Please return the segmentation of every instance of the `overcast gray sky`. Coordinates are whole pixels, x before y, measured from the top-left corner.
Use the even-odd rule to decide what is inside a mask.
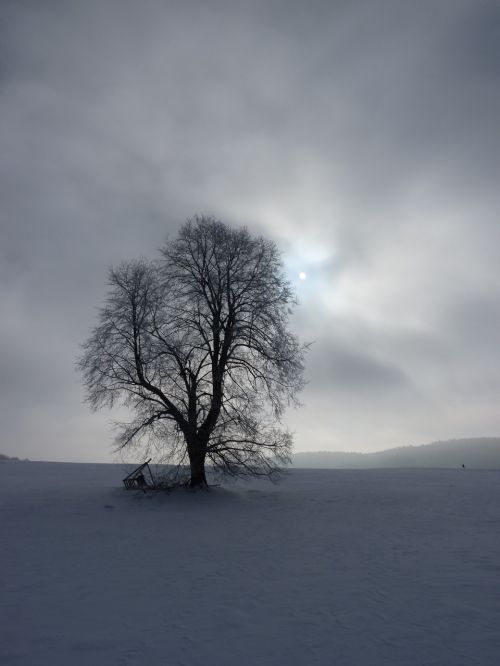
[[[316,340],[308,360],[308,385],[301,410],[287,415],[299,451],[320,449],[368,451],[453,437],[500,435],[500,4],[495,0],[371,0],[208,2],[144,0],[2,0],[0,7],[0,452],[36,459],[111,461],[113,413],[90,414],[73,364],[105,295],[107,267],[132,257],[149,256],[192,214],[209,213],[277,240],[301,301],[292,323],[303,339]]]

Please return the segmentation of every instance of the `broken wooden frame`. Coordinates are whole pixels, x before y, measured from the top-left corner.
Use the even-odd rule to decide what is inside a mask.
[[[127,490],[132,489],[141,489],[143,490],[156,488],[156,484],[149,465],[150,459],[139,466],[123,479],[124,486]],[[146,467],[152,483],[147,482],[143,472]]]

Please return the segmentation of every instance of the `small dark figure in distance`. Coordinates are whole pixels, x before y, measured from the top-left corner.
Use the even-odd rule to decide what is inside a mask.
[[[462,468],[465,469],[465,464],[462,464]]]

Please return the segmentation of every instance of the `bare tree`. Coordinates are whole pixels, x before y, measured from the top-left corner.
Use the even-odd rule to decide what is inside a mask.
[[[137,261],[126,263],[110,271],[110,290],[98,324],[84,345],[79,363],[92,409],[122,403],[133,409],[132,423],[122,424],[117,447],[160,445],[169,455],[168,460],[181,464],[189,462],[191,487],[206,485],[205,465],[208,460],[215,469],[229,475],[275,475],[290,456],[292,439],[280,420],[286,405],[297,404],[296,395],[303,385],[304,355],[306,348],[288,328],[288,318],[295,300],[290,284],[285,277],[280,255],[275,244],[260,237],[252,237],[246,229],[235,230],[212,218],[201,216],[189,221],[180,229],[179,236],[161,249],[161,258],[155,262]]]

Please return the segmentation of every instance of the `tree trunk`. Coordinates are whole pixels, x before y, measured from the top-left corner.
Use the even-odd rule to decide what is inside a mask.
[[[207,487],[207,483],[205,471],[205,447],[198,442],[193,446],[188,446],[188,452],[190,464],[190,488],[201,487]]]

